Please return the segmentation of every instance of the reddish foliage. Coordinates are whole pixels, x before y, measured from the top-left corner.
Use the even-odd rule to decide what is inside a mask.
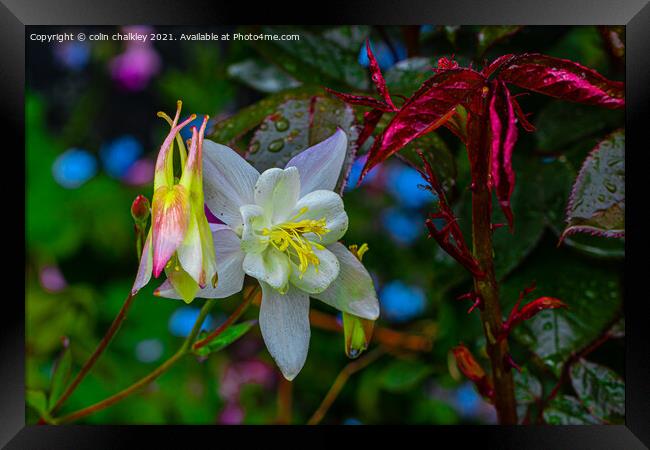
[[[431,235],[447,253],[454,258],[477,278],[483,278],[485,275],[474,258],[466,244],[456,218],[450,206],[448,205],[444,191],[429,163],[421,152],[417,152],[423,161],[425,172],[421,174],[430,187],[438,196],[438,212],[430,214],[430,218],[424,221]],[[446,222],[443,227],[438,229],[433,222],[433,219],[442,219]]]
[[[566,304],[557,298],[549,297],[540,297],[527,304],[521,310],[519,307],[523,299],[535,289],[534,282],[530,287],[526,288],[521,292],[517,301],[510,313],[508,319],[504,322],[500,331],[497,337],[498,342],[505,339],[510,333],[514,327],[526,320],[530,319],[538,313],[546,309],[569,308]]]
[[[458,368],[463,374],[466,377],[475,384],[480,394],[492,400],[494,396],[494,389],[491,381],[483,369],[466,346],[461,344],[452,349]]]
[[[513,227],[513,216],[510,204],[510,199],[515,185],[515,174],[512,168],[512,155],[517,138],[517,129],[515,113],[510,93],[503,81],[493,80],[492,85],[492,96],[489,107],[491,135],[491,153],[490,160],[492,184],[494,188],[501,207],[506,217],[511,231]]]
[[[522,88],[564,100],[614,109],[624,108],[625,104],[625,96],[624,83],[615,81],[609,80],[593,70],[572,61],[539,54],[522,54],[507,61],[500,70],[498,76],[503,81],[514,84]]]

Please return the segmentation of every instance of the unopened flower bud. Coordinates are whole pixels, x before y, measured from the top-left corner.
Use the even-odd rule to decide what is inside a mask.
[[[150,203],[146,196],[138,195],[133,202],[131,208],[131,214],[133,218],[136,223],[142,223],[146,222],[150,215]]]

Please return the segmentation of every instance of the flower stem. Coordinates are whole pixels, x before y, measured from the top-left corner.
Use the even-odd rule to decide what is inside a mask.
[[[347,382],[351,375],[361,370],[376,360],[385,353],[385,349],[380,346],[360,358],[347,364],[337,377],[323,400],[318,408],[311,417],[306,425],[316,425],[321,422],[327,412],[336,399]]]
[[[113,321],[110,327],[90,357],[84,364],[79,372],[60,397],[50,412],[53,415],[64,403],[75,390],[94,365],[111,341],[123,322],[130,307],[137,294],[129,293],[118,314]]]
[[[507,339],[497,341],[496,337],[501,329],[502,319],[498,288],[494,270],[492,235],[492,195],[488,184],[490,151],[489,144],[487,110],[486,115],[480,122],[480,130],[477,131],[478,142],[474,143],[474,160],[472,166],[472,179],[473,183],[472,198],[472,233],[474,256],[485,276],[481,277],[474,276],[474,288],[483,301],[483,307],[481,311],[481,319],[486,339],[487,352],[491,361],[492,371],[492,379],[495,391],[494,402],[500,424],[517,424],[516,403],[514,393],[514,385],[512,372],[504,367],[504,358],[509,352]]]
[[[98,411],[102,410],[118,402],[148,385],[174,365],[179,360],[184,356],[189,353],[191,343],[195,339],[201,328],[206,316],[216,301],[215,299],[209,299],[204,304],[190,333],[183,342],[178,351],[154,370],[133,384],[119,392],[105,399],[87,407],[54,420],[53,423],[60,424],[68,423],[74,421]]]
[[[210,343],[214,339],[222,333],[243,314],[260,291],[259,285],[257,285],[248,289],[248,291],[245,290],[242,301],[233,313],[229,316],[225,322],[203,339],[196,342],[192,347],[194,351]]]

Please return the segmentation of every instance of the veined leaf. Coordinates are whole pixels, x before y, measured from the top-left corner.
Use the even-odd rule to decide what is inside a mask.
[[[572,384],[578,396],[586,408],[595,416],[610,421],[611,415],[624,416],[625,412],[625,384],[623,379],[612,370],[604,366],[581,359],[576,364],[572,365],[570,373]]]
[[[308,99],[302,99],[290,100],[278,106],[262,123],[252,138],[246,158],[261,172],[272,167],[284,167],[290,159],[306,149],[326,139],[336,132],[337,128],[341,128],[348,136],[348,150],[341,176],[337,185],[340,189],[344,184],[350,167],[355,157],[357,129],[354,125],[354,114],[350,106],[336,99],[318,96],[314,96]]]
[[[625,237],[625,134],[623,130],[618,130],[599,143],[586,159],[579,173],[570,196],[567,212],[567,227],[561,236],[564,237],[579,232],[608,237]]]
[[[579,400],[574,397],[566,395],[559,395],[550,403],[543,413],[544,419],[548,424],[555,425],[579,425],[600,424],[601,422],[593,416],[580,404]]]
[[[267,93],[275,93],[287,89],[298,87],[300,83],[275,66],[253,58],[250,58],[231,65],[227,68],[228,75],[250,87],[259,91]]]

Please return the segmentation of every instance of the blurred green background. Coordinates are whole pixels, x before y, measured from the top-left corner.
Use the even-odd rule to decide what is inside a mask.
[[[346,91],[371,91],[364,42],[368,37],[394,97],[410,95],[431,73],[439,57],[454,57],[461,65],[477,67],[505,53],[540,52],[577,61],[613,79],[623,80],[624,33],[615,27],[370,27],[264,28],[265,32],[301,34],[300,41],[161,41],[142,43],[112,41],[51,43],[28,42],[26,103],[27,229],[26,303],[27,387],[47,392],[64,337],[70,340],[73,375],[96,346],[124,301],[135,275],[137,263],[130,206],[137,193],[151,197],[154,157],[169,127],[155,115],[159,109],[173,114],[177,98],[184,100],[183,114],[209,114],[214,134],[245,150],[263,119],[283,100],[324,93],[323,86]],[[495,233],[495,258],[505,312],[523,288],[536,280],[539,294],[558,297],[571,306],[568,311],[545,311],[515,331],[513,358],[526,369],[517,376],[521,420],[560,423],[620,423],[623,413],[615,407],[595,412],[574,382],[564,384],[551,414],[539,415],[540,399],[553,388],[568,357],[614,327],[609,340],[588,356],[618,381],[623,369],[622,277],[623,241],[576,235],[557,248],[569,191],[585,156],[607,133],[624,125],[624,113],[566,103],[533,94],[518,99],[538,131],[521,134],[515,153],[517,184],[513,199],[516,227],[514,236],[502,229]],[[418,424],[494,423],[494,410],[458,372],[449,350],[464,341],[487,368],[478,316],[465,313],[470,304],[454,300],[471,286],[466,272],[426,237],[424,220],[435,200],[415,171],[395,158],[377,168],[357,187],[365,146],[353,166],[344,197],[351,224],[344,243],[369,243],[370,251],[363,260],[375,279],[382,310],[377,326],[424,336],[432,341],[431,351],[393,350],[351,377],[322,422],[336,424],[414,423]],[[143,391],[107,409],[84,418],[82,423],[161,424],[275,423],[280,419],[279,376],[255,326],[244,338],[202,361],[188,356]],[[204,300],[198,298],[191,305],[152,296],[155,281],[140,293],[117,337],[59,414],[83,408],[126,387],[173,354],[189,331]],[[292,385],[291,423],[306,423],[346,363],[342,334],[314,327],[307,364]],[[468,166],[464,147],[445,129],[420,140],[417,144],[431,153],[469,240]],[[233,33],[239,28],[199,29],[162,27],[34,28],[30,31],[55,32]],[[242,297],[236,296],[219,303],[203,326],[208,330],[221,323]],[[36,423],[39,414],[28,407],[27,423]],[[317,301],[311,306],[333,315],[335,311]],[[245,317],[255,318],[258,312],[252,307]],[[614,400],[598,397],[601,405]],[[354,110],[358,122],[363,112]]]

